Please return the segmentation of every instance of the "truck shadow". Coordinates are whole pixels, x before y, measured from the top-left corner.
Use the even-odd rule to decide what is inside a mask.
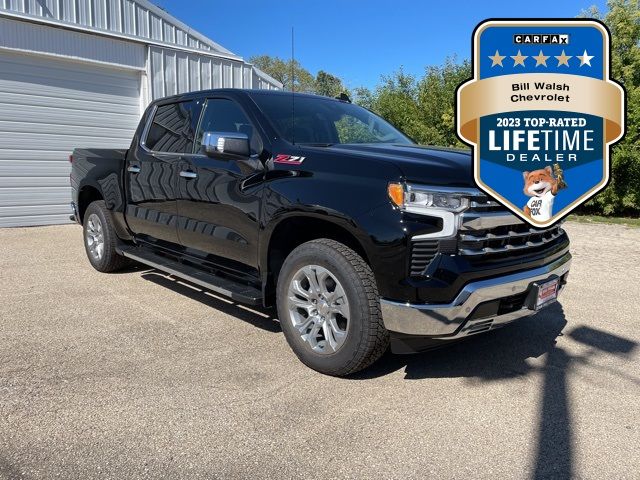
[[[141,274],[142,278],[174,291],[175,292],[197,301],[209,307],[236,318],[268,332],[275,333],[281,332],[281,328],[277,316],[275,309],[266,309],[262,307],[250,307],[233,301],[225,297],[215,295],[214,293],[156,270],[149,270]]]
[[[403,368],[405,372],[405,379],[444,378],[466,377],[487,380],[494,380],[516,377],[528,374],[533,369],[526,360],[530,358],[537,358],[553,350],[556,344],[556,338],[563,335],[562,331],[567,324],[561,305],[557,303],[537,314],[517,321],[500,329],[468,338],[434,350],[412,355],[395,355],[387,353],[384,358],[365,371],[350,378],[357,379],[364,379],[382,376]]]
[[[0,457],[0,478],[8,480],[21,479],[25,478],[24,474],[16,463],[9,460],[3,457]]]

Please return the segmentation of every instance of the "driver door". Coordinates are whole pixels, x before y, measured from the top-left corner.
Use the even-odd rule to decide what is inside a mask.
[[[262,186],[261,182],[243,182],[249,177],[260,174],[262,163],[256,158],[263,150],[262,138],[239,104],[229,98],[220,98],[207,99],[196,136],[196,149],[201,144],[205,132],[244,133],[250,138],[251,156],[231,159],[222,155],[207,155],[202,148],[195,154],[183,159],[180,169],[184,174],[178,178],[178,210],[179,216],[177,228],[179,240],[188,254],[206,258],[213,263],[235,270],[245,272],[258,270],[258,237]]]

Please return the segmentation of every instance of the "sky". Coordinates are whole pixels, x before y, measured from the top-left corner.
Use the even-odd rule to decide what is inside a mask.
[[[236,54],[248,59],[252,56],[264,54],[288,59],[291,55],[291,26],[295,33],[295,58],[314,75],[320,69],[341,77],[349,89],[361,86],[372,88],[379,82],[381,75],[391,74],[402,66],[405,72],[420,76],[427,65],[439,65],[449,56],[455,56],[459,59],[470,58],[471,35],[475,25],[486,18],[557,17],[573,17],[592,5],[596,5],[602,13],[607,6],[603,0],[539,0],[535,1],[479,0],[438,1],[424,0],[327,0],[321,1],[237,0],[233,1],[179,0],[151,0],[175,17]]]

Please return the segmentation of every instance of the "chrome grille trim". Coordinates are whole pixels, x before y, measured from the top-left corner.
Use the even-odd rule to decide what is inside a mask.
[[[515,236],[515,238],[521,238],[524,236],[536,236],[543,235],[541,239],[536,241],[526,241],[526,243],[519,245],[506,244],[499,247],[483,247],[478,249],[466,248],[459,248],[459,254],[467,256],[473,256],[513,251],[520,250],[524,250],[541,246],[551,242],[561,236],[564,232],[561,228],[557,227],[542,231],[534,231],[534,233],[528,233]],[[511,238],[508,236],[496,236],[494,239]],[[478,241],[486,241],[486,239],[484,240],[478,239]]]
[[[496,240],[514,238],[525,237],[530,236],[533,234],[540,234],[546,232],[543,230],[537,230],[533,228],[529,228],[526,232],[516,232],[511,230],[506,234],[496,234],[489,232],[482,236],[476,236],[462,233],[459,237],[461,241],[468,242],[475,242],[491,240]]]
[[[525,222],[508,211],[505,210],[501,211],[478,212],[466,211],[462,216],[460,230],[485,230],[495,228],[501,226],[521,224]]]
[[[458,254],[465,256],[478,256],[523,251],[523,255],[529,249],[541,247],[554,241],[565,233],[559,225],[544,229],[531,228],[521,219],[487,196],[473,198],[470,202],[470,208],[461,215],[460,226],[458,232]]]
[[[473,208],[495,207],[501,207],[501,205],[497,202],[492,200],[488,200],[482,201],[472,200],[470,203],[470,207]]]

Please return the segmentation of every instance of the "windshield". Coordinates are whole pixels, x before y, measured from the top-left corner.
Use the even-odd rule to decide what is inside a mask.
[[[255,93],[252,97],[258,106],[269,119],[280,136],[291,143],[324,145],[339,144],[378,143],[413,144],[411,140],[380,117],[361,107],[352,104],[323,97],[295,96],[295,104],[292,109],[292,96]]]

